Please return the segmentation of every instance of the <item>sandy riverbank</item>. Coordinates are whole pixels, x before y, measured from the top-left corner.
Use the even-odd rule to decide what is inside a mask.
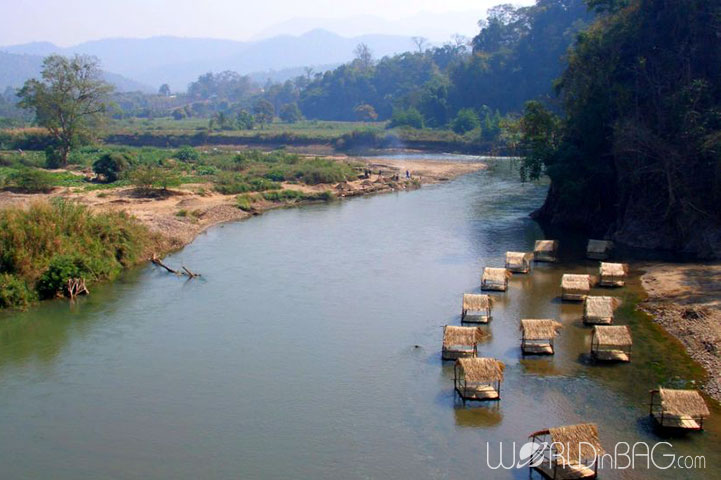
[[[151,230],[162,235],[167,244],[163,246],[164,250],[177,249],[191,242],[199,233],[216,224],[245,218],[270,209],[293,205],[292,202],[271,202],[263,200],[253,204],[253,211],[246,212],[236,207],[236,195],[224,195],[214,192],[211,184],[186,184],[181,187],[159,192],[154,196],[141,195],[134,187],[126,187],[88,191],[56,188],[53,192],[46,194],[23,194],[8,192],[0,192],[0,208],[10,206],[26,204],[34,200],[58,197],[72,199],[99,211],[125,211],[134,216]],[[362,159],[373,173],[368,179],[358,179],[338,184],[303,185],[285,183],[282,189],[299,190],[307,193],[331,191],[339,198],[385,192],[413,189],[422,184],[437,183],[485,168],[486,164],[479,162],[428,161],[399,158],[369,158]],[[412,180],[405,180],[405,171],[411,172]],[[348,159],[340,156],[329,158]]]
[[[721,402],[721,264],[662,264],[648,264],[642,267],[646,272],[641,278],[642,284],[648,295],[648,299],[639,306],[651,314],[656,322],[682,342],[692,358],[702,365],[707,371],[709,376],[704,391],[717,400]]]

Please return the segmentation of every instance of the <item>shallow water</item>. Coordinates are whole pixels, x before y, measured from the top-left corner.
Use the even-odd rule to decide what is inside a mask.
[[[679,346],[633,308],[639,290],[637,278],[625,289],[611,292],[625,298],[616,323],[632,325],[635,343],[632,364],[598,367],[586,361],[590,331],[581,324],[582,306],[558,301],[560,277],[563,272],[594,271],[596,263],[582,260],[582,238],[562,237],[563,260],[558,265],[538,265],[530,276],[515,275],[506,294],[497,294],[490,339],[479,346],[480,355],[500,358],[507,366],[501,402],[485,406],[454,401],[452,365],[440,363],[442,324],[459,324],[461,293],[478,291],[482,266],[501,266],[505,250],[528,250],[544,233],[527,215],[544,197],[546,187],[519,183],[508,161],[499,161],[486,171],[411,192],[389,194],[273,212],[241,222],[213,228],[166,262],[201,272],[204,277],[187,282],[150,266],[129,271],[120,281],[99,287],[78,303],[49,302],[27,312],[0,315],[0,461],[3,479],[319,478],[528,478],[528,470],[490,470],[486,465],[486,442],[524,442],[529,433],[547,427],[587,421],[599,423],[602,444],[610,451],[618,441],[671,441],[674,454],[706,455],[706,470],[602,470],[602,478],[713,478],[719,470],[720,413],[716,408],[705,432],[680,438],[663,438],[654,433],[647,416],[648,391],[662,381],[679,385],[700,375]],[[521,317],[558,317],[564,326],[551,359],[520,358],[518,324]]]

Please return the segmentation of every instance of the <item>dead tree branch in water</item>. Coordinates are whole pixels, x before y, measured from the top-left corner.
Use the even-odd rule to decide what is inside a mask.
[[[150,259],[152,263],[156,265],[177,276],[186,276],[190,278],[200,277],[201,275],[191,271],[186,267],[182,265],[182,271],[173,269],[165,264],[158,258],[156,254],[153,254],[152,258]]]

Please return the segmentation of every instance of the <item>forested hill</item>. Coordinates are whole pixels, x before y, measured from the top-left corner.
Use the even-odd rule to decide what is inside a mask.
[[[489,10],[487,20],[482,22],[479,34],[472,40],[470,51],[462,41],[426,49],[422,44],[417,51],[384,58],[375,63],[370,55],[374,52],[359,52],[356,60],[317,77],[300,92],[299,105],[304,115],[309,118],[336,120],[352,120],[357,118],[357,105],[371,105],[380,119],[390,118],[393,110],[413,108],[421,112],[427,126],[442,126],[462,108],[498,110],[503,113],[521,110],[526,100],[552,96],[552,82],[563,71],[565,54],[578,32],[590,23],[593,15],[587,8],[584,0],[539,0],[535,6],[516,8],[510,5],[500,5]]]
[[[537,175],[544,169],[553,181],[545,204],[537,213],[537,217],[554,224],[581,228],[596,236],[607,236],[624,243],[640,247],[678,251],[704,257],[721,258],[721,3],[717,0],[588,0],[601,14],[600,18],[579,40],[569,57],[569,64],[559,83],[564,112],[562,118],[555,117],[539,104],[528,104],[523,122],[524,142],[527,153],[526,172]]]

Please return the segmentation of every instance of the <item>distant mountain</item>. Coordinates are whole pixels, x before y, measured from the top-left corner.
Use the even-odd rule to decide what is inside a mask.
[[[390,20],[374,15],[360,15],[341,18],[293,18],[270,27],[255,36],[256,40],[281,35],[298,35],[316,29],[323,29],[341,35],[349,37],[371,34],[388,34],[404,36],[420,36],[428,38],[431,42],[438,43],[449,41],[454,34],[460,34],[471,38],[478,33],[478,21],[486,16],[484,9],[440,13],[432,12],[420,12],[411,16],[395,20]],[[524,0],[516,3],[533,3],[533,0]]]
[[[0,92],[4,91],[7,87],[17,88],[21,87],[26,80],[40,75],[44,56],[55,52],[49,51],[43,55],[17,54],[0,51]],[[135,91],[152,92],[157,91],[153,88],[115,73],[104,72],[104,76],[106,81],[111,84],[119,91]]]
[[[154,37],[143,39],[106,39],[88,42],[65,48],[42,42],[6,47],[0,47],[0,51],[19,54],[46,55],[50,53],[58,53],[66,55],[77,53],[94,55],[101,60],[103,68],[149,85],[154,89],[167,82],[173,91],[182,91],[201,74],[226,70],[233,70],[243,74],[292,68],[301,68],[308,65],[329,65],[342,63],[353,59],[353,51],[359,43],[366,43],[377,57],[403,52],[413,48],[410,37],[395,35],[364,35],[352,37],[345,37],[323,30],[314,30],[298,36],[282,35],[251,42],[198,38]]]

